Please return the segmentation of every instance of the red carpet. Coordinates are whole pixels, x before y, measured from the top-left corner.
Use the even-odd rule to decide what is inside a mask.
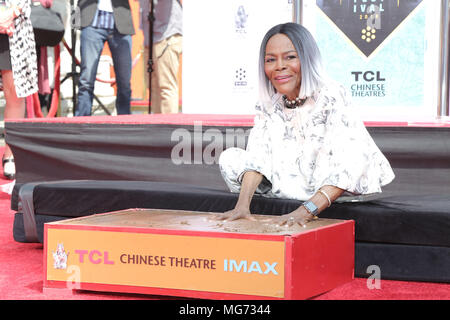
[[[49,291],[43,292],[43,246],[39,244],[27,244],[15,242],[12,233],[14,211],[10,210],[10,196],[0,191],[0,300],[110,300],[159,299],[173,299],[168,297],[122,294],[100,293],[82,291],[74,293]],[[351,282],[341,286],[329,292],[313,298],[317,300],[414,300],[450,300],[450,284],[426,283],[397,281],[381,280],[381,288],[370,290],[367,286],[367,279],[357,278]],[[0,171],[0,185],[10,182],[4,179]]]

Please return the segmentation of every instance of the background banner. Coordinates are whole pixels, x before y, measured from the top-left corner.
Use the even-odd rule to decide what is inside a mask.
[[[440,1],[406,0],[306,0],[303,13],[305,26],[312,31],[318,43],[323,56],[326,70],[332,78],[345,86],[362,115],[368,120],[380,118],[399,117],[406,119],[413,116],[435,116],[437,112],[439,51]]]

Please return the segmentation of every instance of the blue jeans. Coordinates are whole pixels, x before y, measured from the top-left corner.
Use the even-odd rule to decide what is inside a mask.
[[[116,29],[112,30],[97,28],[89,26],[82,29],[80,45],[81,55],[81,70],[78,88],[78,101],[75,116],[90,116],[92,111],[93,94],[99,59],[105,43],[107,40],[112,56],[116,80],[117,90],[116,104],[117,114],[130,114],[131,87],[130,83],[132,66],[131,55],[131,49],[132,45],[131,36],[120,34]]]

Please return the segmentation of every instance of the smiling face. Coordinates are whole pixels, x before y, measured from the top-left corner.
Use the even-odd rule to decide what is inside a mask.
[[[294,100],[299,94],[301,83],[301,64],[296,50],[290,39],[285,34],[276,34],[270,38],[266,45],[264,69],[266,75],[278,93],[286,95],[289,100]]]

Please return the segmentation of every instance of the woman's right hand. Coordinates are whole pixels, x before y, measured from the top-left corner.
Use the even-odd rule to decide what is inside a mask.
[[[232,221],[240,219],[246,219],[252,221],[256,221],[256,219],[255,218],[251,216],[251,213],[249,209],[245,207],[236,207],[233,209],[220,214],[215,215],[212,220]]]

